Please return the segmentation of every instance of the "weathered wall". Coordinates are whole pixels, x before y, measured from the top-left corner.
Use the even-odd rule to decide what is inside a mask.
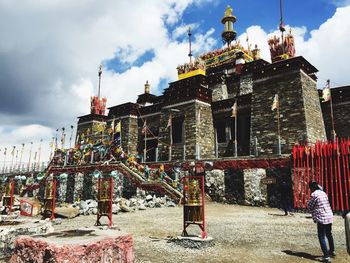
[[[314,91],[314,85],[308,77],[306,78],[300,70],[293,70],[289,71],[285,71],[281,74],[271,75],[267,77],[256,79],[253,84],[251,119],[252,132],[251,137],[251,142],[253,145],[253,138],[257,137],[262,154],[277,154],[277,111],[271,111],[274,94],[278,94],[280,102],[280,129],[282,149],[282,153],[290,153],[292,146],[300,141],[304,141],[310,138],[324,138],[322,131],[323,122],[320,118],[320,109],[317,104],[315,96],[318,97]],[[307,121],[312,122],[307,124]]]
[[[324,123],[320,103],[319,94],[318,94],[316,81],[312,79],[303,72],[301,72],[301,82],[303,90],[302,89],[303,94],[305,111],[305,115],[307,130],[307,141],[314,143],[318,140],[326,140],[326,136]]]
[[[137,118],[133,116],[129,116],[131,117],[123,118],[121,120],[121,138],[122,146],[125,152],[129,152],[131,154],[137,154],[138,131],[138,127]]]

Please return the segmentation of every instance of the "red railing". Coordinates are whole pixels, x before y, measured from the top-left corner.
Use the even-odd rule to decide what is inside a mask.
[[[294,208],[305,209],[306,207],[306,202],[310,197],[310,192],[308,188],[309,181],[317,181],[319,185],[321,185],[328,196],[333,211],[342,211],[349,210],[350,182],[349,160],[350,158],[350,139],[339,139],[337,138],[335,142],[321,142],[317,141],[316,144],[295,145],[293,148],[293,167],[294,189]]]

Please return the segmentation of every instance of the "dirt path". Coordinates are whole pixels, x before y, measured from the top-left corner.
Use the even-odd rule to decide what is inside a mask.
[[[296,213],[292,216],[284,217],[282,211],[276,209],[217,204],[218,203],[207,203],[206,210],[207,229],[208,235],[214,238],[215,246],[204,249],[187,249],[166,241],[171,237],[176,237],[182,233],[182,208],[157,208],[140,211],[119,214],[114,216],[114,224],[123,231],[133,234],[135,242],[135,253],[138,263],[162,262],[187,263],[218,262],[318,262],[322,255],[317,238],[316,227],[309,214]],[[340,216],[336,216],[333,226],[333,232],[338,256],[332,262],[350,262],[350,257],[346,252],[343,220]],[[81,216],[71,220],[64,220],[62,224],[55,227],[57,229],[62,229],[74,227],[92,226],[95,220],[95,216]],[[200,234],[199,227],[192,225],[189,229],[190,234]]]

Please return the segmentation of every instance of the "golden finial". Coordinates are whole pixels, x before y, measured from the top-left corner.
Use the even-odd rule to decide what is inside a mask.
[[[231,7],[230,6],[229,4],[226,8],[226,10],[224,14],[225,17],[232,16],[233,11]]]
[[[150,92],[150,85],[147,79],[145,86],[145,93],[149,94]]]

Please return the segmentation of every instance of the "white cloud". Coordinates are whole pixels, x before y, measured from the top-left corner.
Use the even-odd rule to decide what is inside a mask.
[[[347,66],[342,66],[345,62],[350,60],[350,54],[347,49],[350,45],[350,20],[348,19],[350,15],[350,6],[337,9],[334,15],[325,22],[317,29],[311,31],[309,39],[305,38],[308,31],[306,27],[292,27],[292,31],[295,38],[296,55],[304,57],[319,70],[318,75],[319,77],[318,86],[324,86],[326,79],[331,79],[333,86],[346,85],[350,84],[350,80]],[[279,36],[281,32],[277,31],[272,33],[268,33],[259,26],[252,26],[247,29],[245,33],[239,36],[239,39],[244,46],[245,42],[247,31],[248,33],[250,43],[255,44],[256,42],[261,49],[262,58],[268,61],[271,61],[267,43],[267,39],[275,34]],[[287,25],[286,28],[288,29],[291,27]]]
[[[35,1],[23,0],[20,5],[13,1],[0,1],[0,8],[0,72],[0,117],[2,121],[0,128],[0,149],[32,140],[38,142],[42,135],[47,146],[51,138],[51,133],[40,134],[36,137],[31,137],[30,133],[25,133],[25,139],[19,131],[40,125],[53,131],[57,127],[68,127],[76,122],[76,117],[89,113],[90,96],[97,93],[97,70],[100,63],[117,57],[122,63],[132,64],[147,51],[153,51],[154,58],[140,66],[135,66],[122,73],[103,70],[101,95],[108,97],[107,106],[111,106],[128,101],[135,101],[136,95],[142,93],[145,81],[149,79],[154,93],[162,78],[171,81],[176,80],[176,65],[187,60],[187,41],[180,41],[180,31],[177,27],[177,23],[182,24],[182,15],[187,6],[216,1],[210,0],[177,0],[122,1],[108,0],[104,1],[90,0],[88,6],[85,0]],[[193,35],[203,43],[194,43],[194,47],[198,50],[203,47],[208,48],[215,43],[210,33],[205,36]],[[176,39],[172,39],[167,25],[172,25],[178,35]]]

